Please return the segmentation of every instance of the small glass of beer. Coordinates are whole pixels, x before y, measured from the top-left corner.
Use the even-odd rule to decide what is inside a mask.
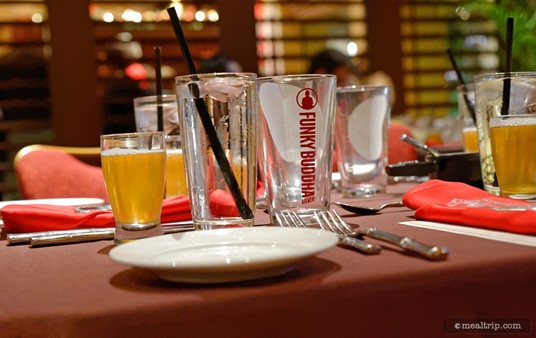
[[[490,141],[494,164],[501,195],[521,199],[532,199],[536,198],[536,148],[532,142],[536,140],[536,115],[528,114],[516,115],[494,116],[490,117]]]
[[[165,137],[163,132],[146,132],[142,133],[136,133],[101,135],[101,161],[107,190],[115,220],[116,228],[114,239],[117,245],[131,240],[163,234],[160,222],[161,213],[165,187],[166,163]]]

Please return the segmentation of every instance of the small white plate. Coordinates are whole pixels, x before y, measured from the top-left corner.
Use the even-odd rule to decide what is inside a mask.
[[[269,227],[263,227],[219,229],[196,231],[166,235],[139,240],[117,246],[110,251],[110,257],[119,263],[156,272],[162,279],[177,282],[200,283],[215,283],[250,280],[283,274],[291,270],[293,264],[319,253],[336,245],[339,240],[335,234],[320,229]]]

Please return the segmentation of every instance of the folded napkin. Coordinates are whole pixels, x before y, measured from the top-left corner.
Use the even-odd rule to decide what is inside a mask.
[[[457,182],[449,182],[438,180],[430,180],[414,187],[407,191],[403,197],[403,201],[406,206],[415,210],[415,218],[419,219],[486,228],[524,234],[536,234],[536,210],[526,210],[532,207],[536,208],[536,204],[531,202],[492,195],[484,191],[466,184]],[[519,210],[511,210],[515,207]]]
[[[54,230],[68,230],[78,228],[102,228],[115,226],[114,218],[111,211],[96,210],[88,212],[80,213],[75,212],[75,207],[67,206],[60,206],[40,204],[16,205],[15,204],[2,207],[1,212],[5,230],[9,233],[15,233],[45,231]],[[192,218],[190,210],[189,200],[187,196],[179,196],[165,199],[163,203],[161,221],[163,223],[187,220]]]

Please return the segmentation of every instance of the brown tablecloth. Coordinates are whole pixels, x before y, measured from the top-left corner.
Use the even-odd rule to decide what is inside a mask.
[[[216,285],[195,285],[165,282],[149,272],[130,268],[112,261],[107,255],[113,244],[109,241],[35,248],[24,246],[7,246],[5,241],[0,241],[0,337],[37,337],[327,337],[438,337],[446,334],[452,321],[536,320],[536,252],[534,248],[402,225],[398,222],[410,220],[414,212],[405,208],[385,209],[380,215],[349,218],[350,222],[391,231],[416,238],[426,243],[448,246],[451,252],[448,261],[433,262],[407,254],[387,244],[380,255],[367,256],[350,249],[336,247],[296,265],[292,271],[282,276],[254,281]],[[364,205],[375,205],[400,198],[405,186],[390,186],[390,194],[358,201]],[[265,223],[268,217],[259,212],[257,223]]]

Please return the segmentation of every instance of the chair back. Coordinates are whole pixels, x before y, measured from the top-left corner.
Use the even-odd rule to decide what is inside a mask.
[[[401,162],[417,160],[418,159],[418,155],[415,147],[401,140],[400,138],[403,134],[407,134],[408,136],[412,136],[410,128],[401,122],[392,120],[389,128],[388,137],[388,158],[389,164],[395,164]]]
[[[23,199],[64,198],[93,197],[108,200],[104,179],[101,167],[89,164],[82,160],[98,160],[100,156],[100,147],[68,147],[44,145],[29,145],[18,151],[14,159],[14,167],[17,178],[18,189]]]

